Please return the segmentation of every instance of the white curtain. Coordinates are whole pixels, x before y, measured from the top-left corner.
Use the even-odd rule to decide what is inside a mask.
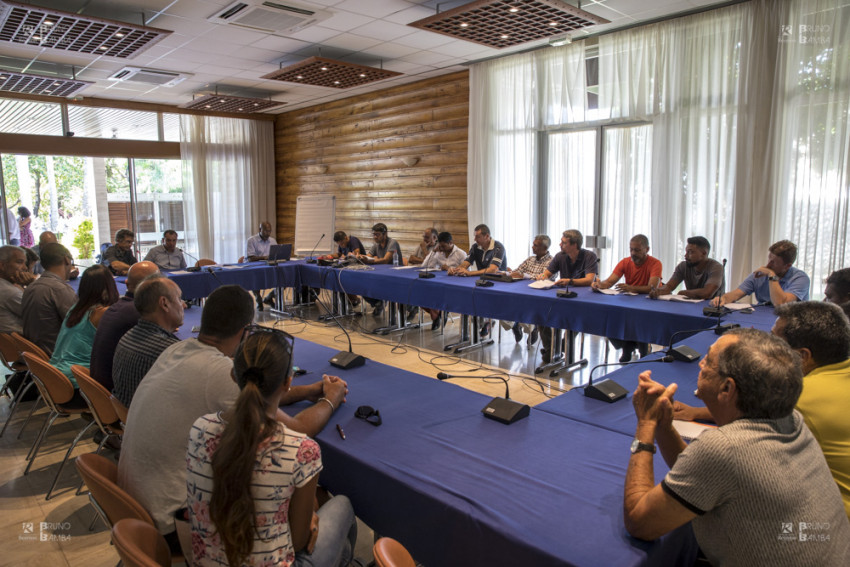
[[[774,222],[771,233],[773,239],[788,238],[798,244],[798,266],[811,276],[813,297],[822,297],[825,277],[835,270],[850,266],[850,149],[850,9],[850,4],[837,0],[806,0],[792,3],[787,20],[786,34],[782,39],[782,66],[777,91],[777,106],[782,126],[774,140],[777,159],[772,163],[774,179],[779,180],[773,214]]]
[[[199,257],[213,259],[219,262],[235,262],[244,255],[247,238],[257,231],[260,222],[268,220],[275,226],[275,190],[273,126],[272,122],[228,118],[181,115],[181,156],[183,163],[187,224],[186,236],[187,248],[198,251]]]

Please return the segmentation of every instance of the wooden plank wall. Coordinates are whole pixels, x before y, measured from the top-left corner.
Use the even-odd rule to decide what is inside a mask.
[[[430,226],[451,232],[457,245],[466,250],[469,243],[467,209],[467,161],[469,82],[468,71],[463,71],[279,115],[275,123],[277,241],[294,242],[296,198],[301,195],[328,193],[336,196],[335,228],[357,236],[368,246],[372,244],[371,225],[382,221],[388,226],[390,235],[399,241],[405,257],[409,256],[421,240],[422,230]],[[420,159],[414,166],[407,166],[401,160],[406,157]]]

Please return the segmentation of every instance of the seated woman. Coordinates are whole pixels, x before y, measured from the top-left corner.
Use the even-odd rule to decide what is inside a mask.
[[[319,445],[304,435],[288,429],[276,420],[280,398],[289,388],[292,377],[292,337],[281,331],[256,326],[236,351],[234,372],[241,391],[234,407],[226,413],[208,414],[195,421],[189,437],[187,460],[187,504],[192,531],[192,564],[202,566],[232,565],[321,566],[346,566],[351,561],[356,537],[356,525],[351,504],[345,496],[333,497],[315,512],[317,478],[322,468]]]
[[[71,404],[82,403],[77,407],[85,407],[85,402],[80,396],[77,383],[70,369],[75,364],[89,368],[91,353],[96,329],[103,314],[107,308],[118,300],[119,296],[113,276],[106,266],[96,265],[85,270],[81,279],[78,291],[78,301],[69,311],[62,325],[50,363],[66,375],[77,390]]]

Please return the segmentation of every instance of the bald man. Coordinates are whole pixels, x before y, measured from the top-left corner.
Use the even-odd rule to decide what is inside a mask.
[[[95,334],[90,363],[91,376],[111,392],[113,388],[112,369],[114,355],[117,344],[127,331],[136,325],[140,316],[134,304],[134,293],[137,286],[150,275],[159,273],[159,269],[153,262],[143,261],[134,264],[129,268],[126,281],[127,291],[116,303],[109,307],[102,317]]]

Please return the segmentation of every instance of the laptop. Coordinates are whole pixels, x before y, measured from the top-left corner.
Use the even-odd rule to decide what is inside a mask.
[[[281,262],[290,260],[292,252],[293,244],[283,244],[281,245],[271,245],[269,250],[268,261],[271,262]]]

